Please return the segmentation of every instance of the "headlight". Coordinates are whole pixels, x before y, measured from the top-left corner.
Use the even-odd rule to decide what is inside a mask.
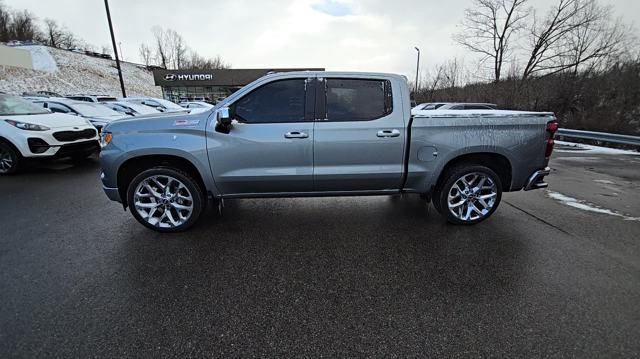
[[[100,142],[102,147],[106,146],[108,144],[112,141],[113,137],[113,136],[111,132],[102,132],[100,135]]]
[[[50,128],[42,125],[27,123],[11,120],[6,120],[4,121],[18,128],[23,130],[38,131],[46,131],[50,130]]]

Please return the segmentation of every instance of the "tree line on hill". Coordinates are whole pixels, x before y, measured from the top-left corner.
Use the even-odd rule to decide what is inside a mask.
[[[415,97],[418,102],[496,102],[501,108],[538,111],[550,111],[555,113],[564,127],[627,134],[640,134],[640,56],[633,28],[613,16],[613,7],[601,5],[597,0],[558,0],[544,13],[538,13],[530,8],[531,0],[472,0],[472,7],[466,10],[460,33],[454,34],[454,41],[476,55],[478,60],[475,68],[468,66],[461,59],[452,59],[430,70],[422,79]]]
[[[63,49],[80,48],[91,51],[96,51],[96,46],[88,43],[77,37],[63,25],[59,24],[55,19],[46,18],[41,25],[36,16],[27,10],[14,10],[10,9],[0,2],[0,42],[7,43],[14,41],[39,43],[50,46]],[[107,54],[111,53],[109,46],[102,46],[101,52]]]
[[[34,42],[62,49],[80,48],[89,51],[96,51],[96,47],[75,36],[70,30],[53,19],[47,18],[40,23],[36,15],[26,10],[14,10],[7,7],[0,1],[0,43],[8,43],[12,41],[29,42]],[[205,57],[189,47],[183,37],[174,30],[157,27],[151,28],[154,39],[152,45],[142,44],[139,49],[139,55],[145,65],[162,67],[170,69],[183,69],[227,68],[231,67],[219,56],[211,58]],[[102,46],[100,50],[104,54],[112,54],[111,46]]]
[[[223,69],[230,68],[229,64],[225,63],[219,55],[213,58],[203,57],[194,50],[189,47],[183,37],[176,31],[172,29],[167,29],[157,26],[153,26],[152,31],[154,41],[149,45],[142,43],[139,48],[139,54],[144,64],[148,66],[152,65],[170,69]]]

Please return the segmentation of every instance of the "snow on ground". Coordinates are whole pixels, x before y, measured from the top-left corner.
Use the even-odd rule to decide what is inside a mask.
[[[555,144],[572,148],[570,149],[556,148],[553,152],[570,153],[577,153],[575,152],[590,154],[601,154],[624,155],[640,155],[640,152],[629,150],[624,150],[590,145],[584,144],[580,144],[556,140]]]
[[[43,46],[27,46],[32,53],[34,65],[37,63],[39,70],[32,70],[6,66],[0,67],[0,91],[20,95],[24,92],[33,92],[42,90],[51,91],[64,95],[78,93],[88,93],[121,96],[120,86],[115,61],[107,59],[93,57],[69,51]],[[130,63],[121,63],[127,95],[131,95],[161,97],[161,88],[154,85],[152,72]],[[54,60],[58,71],[52,69],[51,62],[47,59],[46,52]]]
[[[623,218],[624,220],[633,221],[640,221],[640,217],[630,217],[612,210],[599,207],[593,204],[589,203],[585,201],[576,199],[557,192],[547,191],[547,195],[551,198],[556,200],[565,205],[585,211],[592,212],[614,216]]]
[[[58,69],[55,59],[51,55],[45,46],[22,46],[19,48],[30,51],[32,59],[32,65],[35,70],[47,72],[51,73],[59,70]]]

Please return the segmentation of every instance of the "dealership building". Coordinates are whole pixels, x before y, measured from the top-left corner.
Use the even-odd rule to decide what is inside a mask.
[[[161,87],[164,98],[171,101],[176,102],[183,100],[205,99],[214,102],[221,98],[226,97],[240,88],[261,77],[269,73],[274,72],[307,71],[324,71],[324,68],[288,68],[286,69],[221,69],[199,70],[176,70],[154,69],[153,73],[155,85]]]

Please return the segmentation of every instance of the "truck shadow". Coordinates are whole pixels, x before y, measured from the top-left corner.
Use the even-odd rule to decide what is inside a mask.
[[[122,283],[135,299],[151,294],[147,282],[160,283],[164,286],[180,290],[184,284],[196,292],[187,294],[197,300],[229,301],[228,305],[242,306],[249,312],[257,310],[253,305],[279,305],[297,298],[308,303],[331,303],[350,306],[354,303],[377,307],[390,298],[420,307],[432,297],[444,297],[452,303],[465,303],[514,291],[522,287],[521,278],[526,274],[529,252],[525,236],[498,212],[492,219],[473,227],[447,225],[433,208],[427,209],[425,203],[416,196],[396,197],[362,197],[241,200],[227,201],[223,218],[216,218],[211,211],[189,232],[170,235],[158,234],[145,229],[132,221],[131,237],[122,244],[121,253],[127,257],[125,269],[131,281]],[[264,303],[265,298],[273,298],[277,303]]]

